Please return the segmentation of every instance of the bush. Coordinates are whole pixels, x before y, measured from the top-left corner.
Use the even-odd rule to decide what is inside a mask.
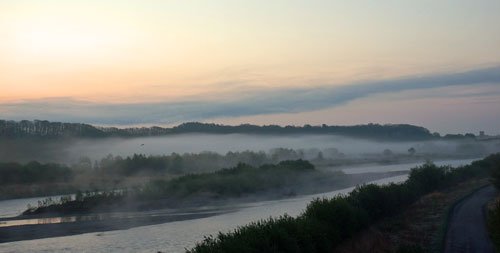
[[[438,189],[443,186],[446,179],[446,175],[451,169],[450,167],[444,166],[439,167],[432,163],[429,162],[421,166],[411,169],[407,183],[415,191],[421,194],[429,193],[434,190]]]
[[[488,221],[488,226],[492,240],[495,245],[497,251],[500,250],[500,200],[497,200],[495,204],[493,209],[489,212]]]
[[[364,226],[369,223],[368,215],[366,210],[351,204],[348,197],[338,196],[332,199],[315,199],[308,205],[304,214],[302,215],[309,220],[315,220],[325,228],[321,229],[326,232],[326,236],[330,242],[338,243],[342,240],[351,236]]]
[[[5,185],[9,184],[26,183],[45,183],[62,182],[70,180],[74,175],[73,171],[69,168],[63,165],[55,164],[51,163],[43,164],[34,161],[26,164],[12,163],[0,163],[0,184]]]
[[[399,253],[421,253],[428,252],[424,250],[422,246],[418,245],[400,245],[396,252]]]
[[[250,194],[275,189],[286,187],[292,187],[304,181],[304,177],[310,175],[320,175],[320,173],[314,169],[313,165],[307,161],[301,160],[285,161],[281,162],[276,165],[265,165],[258,167],[254,167],[240,163],[236,167],[228,169],[224,169],[211,173],[194,174],[182,176],[169,181],[157,180],[145,185],[142,192],[140,192],[141,198],[161,198],[173,196],[178,197],[185,197],[199,193],[212,194],[216,196],[233,197],[239,197],[246,194]]]
[[[499,188],[500,190],[500,165],[497,165],[492,171],[492,182],[498,190]]]
[[[384,217],[393,215],[407,207],[422,195],[473,177],[484,176],[495,166],[500,166],[500,154],[496,154],[467,166],[460,167],[455,169],[447,166],[437,166],[431,163],[427,163],[411,170],[408,180],[401,184],[392,184],[381,186],[371,184],[359,186],[347,196],[338,196],[331,199],[315,199],[307,207],[304,213],[296,218],[285,216],[275,219],[271,218],[244,226],[226,234],[219,233],[216,238],[208,237],[203,241],[195,246],[189,253],[213,252],[330,252],[344,240],[353,237],[357,232]],[[490,225],[496,229],[497,243],[500,236],[498,229],[500,225],[500,204],[497,204],[497,211],[491,214]],[[421,247],[408,245],[400,248],[397,252],[422,252]]]
[[[351,193],[348,200],[354,205],[361,209],[366,211],[371,221],[375,221],[382,217],[388,216],[394,214],[402,207],[410,203],[412,197],[405,191],[406,185],[404,184],[391,184],[384,186],[380,186],[372,184],[356,187]]]

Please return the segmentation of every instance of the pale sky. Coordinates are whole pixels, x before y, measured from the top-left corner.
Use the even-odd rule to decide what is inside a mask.
[[[0,0],[0,119],[39,119],[112,125],[139,125],[176,124],[185,121],[199,121],[238,124],[243,123],[266,124],[318,124],[409,123],[423,126],[439,132],[500,132],[500,0],[465,1],[461,0],[440,1],[430,0],[409,1],[229,0],[98,1]]]

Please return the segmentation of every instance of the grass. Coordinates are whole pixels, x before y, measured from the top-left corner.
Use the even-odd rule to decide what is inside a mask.
[[[500,198],[499,196],[493,203],[489,211],[488,216],[488,227],[492,241],[494,244],[497,252],[500,252]]]
[[[488,226],[491,238],[495,246],[497,252],[500,252],[500,197],[498,197],[495,202],[490,205],[488,216]],[[500,190],[500,164],[496,164],[493,168],[492,173],[492,182],[495,187]]]
[[[354,252],[442,252],[442,243],[445,235],[447,215],[453,204],[468,196],[476,190],[488,184],[488,179],[478,179],[468,180],[448,188],[441,191],[433,192],[422,197],[399,214],[383,219],[357,235],[353,238],[339,246],[335,251],[340,253]]]

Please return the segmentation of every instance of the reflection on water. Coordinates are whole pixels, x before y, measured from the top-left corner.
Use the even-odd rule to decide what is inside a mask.
[[[292,216],[299,215],[312,199],[320,197],[331,197],[341,194],[346,194],[354,189],[350,188],[319,194],[298,197],[292,199],[265,201],[228,206],[233,212],[223,212],[219,215],[196,219],[186,220],[132,228],[132,229],[82,234],[78,235],[0,244],[0,252],[150,252],[184,252],[186,248],[192,248],[196,242],[203,240],[204,236],[232,230],[239,226],[244,225],[250,222],[271,217],[275,217],[286,213]],[[420,164],[400,164],[383,166],[350,168],[352,173],[356,171],[367,172],[380,172],[398,170],[405,170]],[[187,211],[165,211],[145,212],[119,215],[161,215],[167,213],[171,215],[178,215],[189,212],[206,212],[215,211],[207,208]],[[375,181],[372,183],[385,184],[393,182],[404,182],[407,178],[407,174]],[[460,165],[470,163],[470,160],[436,162],[436,164]],[[72,217],[66,222],[74,222]],[[0,210],[2,206],[0,201]]]
[[[219,231],[226,232],[253,221],[281,215],[286,213],[292,216],[299,215],[313,198],[322,197],[332,197],[339,194],[345,194],[352,191],[353,187],[326,193],[304,196],[292,199],[256,202],[237,206],[237,211],[222,214],[205,218],[180,221],[148,226],[138,227],[126,230],[92,233],[70,236],[8,243],[0,244],[0,252],[155,252],[159,251],[170,252],[184,252],[185,248],[192,248],[197,241],[202,241],[204,236],[215,234]],[[383,184],[394,182],[406,181],[407,175],[393,177],[375,181],[372,183]]]
[[[69,222],[73,222],[77,221],[81,217],[74,216],[72,217],[62,217],[44,218],[30,219],[12,220],[4,221],[0,222],[0,227],[8,227],[13,226],[30,225],[49,224],[60,223]]]
[[[90,216],[71,216],[59,217],[41,218],[31,219],[9,220],[0,222],[0,227],[6,227],[26,225],[40,225],[47,224],[66,223],[73,222],[88,221],[92,221],[101,220],[105,219],[105,215],[94,215]]]
[[[27,209],[27,205],[30,204],[32,205],[38,203],[38,201],[44,200],[44,199],[48,197],[37,197],[33,198],[26,198],[7,200],[0,201],[0,218],[4,218],[17,216],[21,214],[23,211]],[[61,197],[66,195],[58,195],[56,196],[49,196],[53,199],[58,199]]]
[[[207,215],[214,215],[236,210],[234,207],[221,207],[216,209],[210,208],[188,209],[179,209],[175,210],[171,209],[167,209],[139,212],[123,212],[107,213],[84,215],[43,218],[21,219],[12,219],[0,221],[0,227],[22,226],[27,225],[36,225],[51,224],[66,223],[79,222],[102,221],[109,221],[118,220],[122,221],[127,220],[136,220],[142,218],[165,217]]]

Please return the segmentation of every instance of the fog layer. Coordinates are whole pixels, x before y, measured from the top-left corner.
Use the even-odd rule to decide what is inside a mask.
[[[92,139],[74,139],[70,141],[34,142],[26,143],[18,140],[0,143],[0,161],[9,161],[26,162],[32,160],[69,163],[75,162],[81,157],[86,156],[93,160],[98,160],[110,154],[126,157],[134,154],[161,155],[174,153],[197,153],[208,151],[224,154],[230,151],[268,151],[274,148],[289,148],[297,150],[301,149],[308,150],[312,149],[327,150],[332,150],[348,156],[360,156],[374,154],[380,155],[385,150],[389,150],[393,153],[408,154],[409,148],[414,148],[417,154],[461,155],[478,157],[500,150],[500,142],[480,142],[473,140],[447,141],[442,140],[436,141],[402,142],[381,142],[328,135],[292,135],[282,136],[231,134],[223,135],[196,134],[161,137],[127,138]],[[329,156],[328,152],[324,152],[325,157]]]

